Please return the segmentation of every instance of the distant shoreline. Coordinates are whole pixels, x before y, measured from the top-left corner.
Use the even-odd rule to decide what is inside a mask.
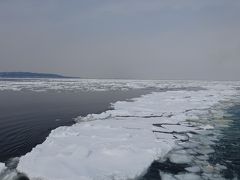
[[[25,72],[0,72],[0,78],[79,78],[77,77],[70,77],[62,75],[49,73],[41,73]]]

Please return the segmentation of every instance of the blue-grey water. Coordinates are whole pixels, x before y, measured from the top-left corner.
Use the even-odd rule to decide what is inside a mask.
[[[74,119],[78,116],[85,116],[91,113],[100,113],[109,109],[111,103],[120,100],[125,100],[130,98],[137,97],[150,91],[147,90],[138,90],[94,92],[72,92],[65,91],[61,92],[51,91],[41,92],[27,91],[21,90],[23,91],[0,91],[0,162],[6,161],[10,158],[17,157],[25,154],[38,144],[43,142],[49,134],[51,130],[55,129],[60,126],[68,126],[74,123]]]
[[[216,163],[221,164],[227,167],[228,168],[222,171],[223,175],[226,179],[232,179],[235,177],[239,179],[240,179],[240,104],[238,104],[228,109],[227,112],[230,114],[224,119],[231,121],[229,127],[227,128],[222,129],[222,134],[221,138],[216,144],[214,147],[215,151],[210,159],[210,162],[216,164]]]

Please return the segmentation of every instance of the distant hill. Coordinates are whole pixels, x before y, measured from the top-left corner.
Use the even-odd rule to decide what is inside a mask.
[[[69,77],[68,77],[61,75],[56,74],[42,73],[25,72],[24,72],[0,72],[0,78],[71,78]]]

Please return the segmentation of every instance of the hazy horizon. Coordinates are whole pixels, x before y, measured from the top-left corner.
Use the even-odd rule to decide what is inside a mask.
[[[240,33],[240,0],[201,0],[147,0],[104,0],[100,1],[94,0],[85,0],[81,1],[73,0],[68,1],[60,0],[25,0],[21,1],[11,0],[2,0],[0,4],[0,72],[14,71],[23,72],[34,72],[53,73],[84,78],[131,79],[162,79],[217,80],[240,80]]]

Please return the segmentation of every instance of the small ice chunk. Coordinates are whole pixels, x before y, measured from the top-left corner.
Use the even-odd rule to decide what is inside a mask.
[[[195,174],[191,173],[186,173],[188,174],[183,174],[175,175],[175,177],[179,180],[201,180],[201,177]]]
[[[197,156],[198,159],[201,160],[205,161],[209,159],[209,157],[205,155],[200,155],[202,156]]]
[[[174,134],[174,137],[184,142],[185,141],[186,141],[190,138],[186,135],[182,134]]]
[[[216,164],[216,168],[220,170],[226,170],[228,168],[226,166],[218,164]]]
[[[175,153],[177,154],[171,154],[169,158],[172,163],[181,164],[187,164],[191,162],[192,160],[192,156],[187,155],[183,154],[179,154]]]
[[[213,173],[215,169],[212,165],[209,164],[203,168],[204,172],[209,173]]]
[[[195,149],[195,151],[199,153],[203,154],[207,155],[205,154],[210,154],[215,152],[215,150],[211,148],[206,147],[204,148]]]
[[[186,142],[188,143],[185,142],[181,144],[182,147],[188,149],[186,148],[191,149],[193,149],[199,146],[198,145],[198,144],[194,142]]]
[[[4,164],[2,163],[0,163],[0,173],[6,168]]]
[[[194,166],[186,168],[187,171],[192,173],[196,173],[201,171],[200,167],[196,166]]]
[[[215,174],[209,173],[203,173],[202,175],[203,179],[216,180],[227,180],[224,178],[220,176],[222,175],[218,174],[213,173]],[[239,180],[237,178],[233,178],[232,180]]]
[[[0,171],[0,179],[3,180],[14,180],[21,179],[21,176],[20,178],[15,170],[11,171],[9,171],[2,173]]]
[[[15,170],[11,170],[7,169],[7,168],[4,163],[1,163],[0,161],[0,179],[3,180],[13,180],[13,179],[15,180],[17,176],[17,172]]]
[[[200,126],[201,129],[206,130],[210,130],[214,129],[214,127],[210,125],[206,125],[204,126]]]
[[[176,180],[175,176],[174,178],[173,175],[161,172],[160,171],[161,180]]]

